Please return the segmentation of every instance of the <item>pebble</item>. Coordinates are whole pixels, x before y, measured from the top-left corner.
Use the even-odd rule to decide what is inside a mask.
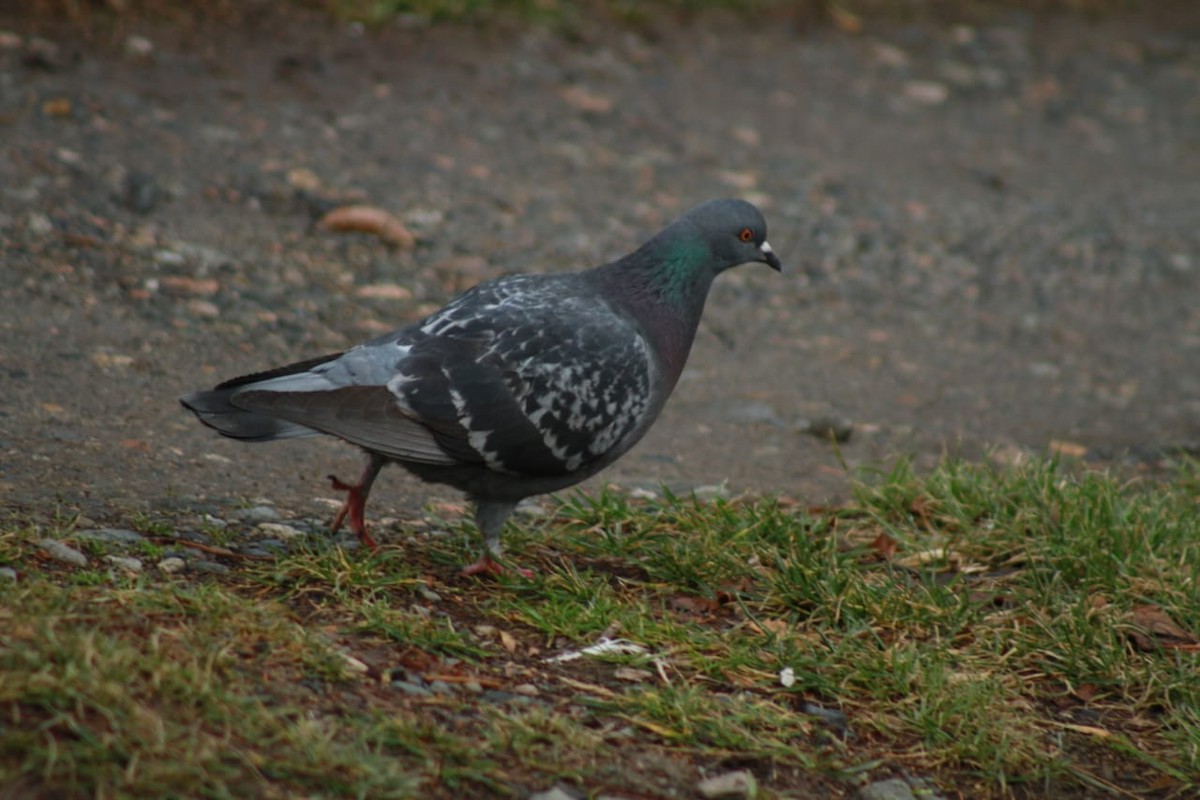
[[[929,780],[921,777],[909,776],[905,778],[894,778],[875,782],[860,788],[856,796],[857,800],[918,800],[945,800],[944,796],[936,791],[936,786]]]
[[[262,522],[257,525],[255,529],[259,533],[272,538],[282,540],[289,540],[305,536],[304,532],[288,524],[275,522]]]
[[[813,418],[812,420],[801,420],[797,422],[796,429],[809,434],[825,441],[832,439],[840,444],[849,441],[854,431],[854,423],[846,417],[831,415]]]
[[[87,566],[89,560],[83,553],[57,540],[51,539],[42,539],[37,542],[38,546],[45,550],[52,558],[60,562],[82,567]]]
[[[393,689],[397,689],[409,695],[416,696],[432,696],[431,690],[425,687],[407,681],[399,680],[393,680],[391,684]]]
[[[18,574],[15,569],[8,567],[0,567],[0,580],[15,582],[18,580]]]
[[[114,565],[119,567],[132,574],[137,574],[143,571],[143,563],[139,558],[110,555],[106,555],[106,560]]]
[[[264,539],[257,542],[258,549],[276,555],[285,553],[289,550],[286,543],[277,539]]]
[[[106,528],[102,529],[76,531],[79,537],[95,541],[100,541],[112,544],[127,545],[138,544],[146,539],[143,535],[135,531],[125,529]]]
[[[25,224],[27,229],[32,233],[38,235],[44,235],[48,234],[54,230],[54,225],[50,218],[46,214],[39,212],[30,212],[26,217]]]
[[[500,690],[489,690],[482,693],[481,698],[484,701],[496,704],[506,703],[523,704],[528,704],[532,702],[532,698],[527,696],[518,695],[511,692]]]
[[[534,685],[529,683],[525,683],[516,686],[512,688],[513,693],[526,696],[537,696],[541,691]]]
[[[186,568],[187,564],[182,558],[176,557],[167,557],[158,562],[157,567],[160,571],[169,574],[180,572]]]
[[[711,800],[718,798],[745,798],[749,800],[757,796],[757,784],[752,772],[740,770],[722,774],[707,779],[697,784],[697,790],[702,796]]]
[[[441,602],[443,598],[438,594],[423,584],[418,584],[417,589],[418,594],[426,601],[433,603]]]
[[[482,684],[474,680],[468,680],[462,685],[465,691],[475,694],[481,694],[483,690]],[[15,572],[13,578],[15,581]]]
[[[544,791],[534,793],[529,796],[529,800],[583,800],[584,795],[557,784],[556,785]]]
[[[274,507],[263,505],[259,505],[237,511],[236,514],[237,518],[245,522],[260,524],[267,522],[276,522],[282,518],[279,513]]]
[[[190,565],[190,569],[195,572],[198,572],[217,575],[225,575],[230,572],[230,568],[223,564],[217,562],[204,560],[195,560]]]
[[[450,684],[444,681],[438,680],[434,680],[429,685],[429,690],[434,693],[446,695],[455,693],[454,687]]]

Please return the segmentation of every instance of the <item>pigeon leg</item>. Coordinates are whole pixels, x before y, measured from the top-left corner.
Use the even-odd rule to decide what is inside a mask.
[[[343,521],[349,516],[350,528],[364,545],[374,552],[379,549],[377,544],[367,531],[364,519],[365,504],[374,481],[385,463],[383,458],[374,454],[368,454],[366,465],[357,484],[347,484],[333,475],[328,476],[333,489],[347,492],[346,500],[333,521],[331,527],[331,534],[338,531]]]
[[[498,502],[475,499],[476,512],[475,516],[476,524],[484,539],[484,552],[478,560],[462,569],[462,575],[491,574],[501,574],[509,570],[495,560],[502,556],[502,546],[500,540],[501,531],[505,522],[515,508],[516,502]],[[530,569],[514,568],[517,573],[530,579],[534,574]]]

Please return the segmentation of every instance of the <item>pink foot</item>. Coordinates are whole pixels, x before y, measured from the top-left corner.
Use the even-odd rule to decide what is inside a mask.
[[[488,554],[484,554],[475,562],[464,567],[460,574],[467,576],[471,575],[488,574],[497,575],[515,572],[523,577],[528,579],[534,577],[535,572],[528,569],[515,567],[511,568],[503,566]]]
[[[378,545],[366,529],[364,518],[365,501],[366,497],[363,484],[348,484],[332,475],[328,475],[333,489],[347,492],[346,500],[333,521],[331,527],[331,533],[336,533],[340,528],[343,521],[349,516],[349,522],[351,530],[367,548],[374,552],[378,551]]]

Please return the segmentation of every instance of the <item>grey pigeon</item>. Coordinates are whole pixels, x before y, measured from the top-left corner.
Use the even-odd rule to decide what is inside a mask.
[[[210,390],[186,394],[180,401],[206,425],[231,438],[256,442],[327,433],[363,448],[367,464],[356,485],[330,477],[333,487],[348,494],[331,527],[336,531],[345,518],[364,545],[377,548],[362,519],[369,491],[383,465],[394,460],[424,481],[451,485],[472,499],[486,551],[463,573],[499,572],[500,530],[520,499],[573,486],[611,464],[642,438],[659,414],[684,369],[712,280],[723,270],[748,262],[762,262],[779,271],[782,265],[766,240],[766,220],[752,204],[732,198],[700,203],[626,257],[579,273],[506,276],[482,283],[419,322],[347,350],[227,381]]]

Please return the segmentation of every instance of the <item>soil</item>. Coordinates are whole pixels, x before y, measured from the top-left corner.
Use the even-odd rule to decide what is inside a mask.
[[[123,26],[87,37],[47,20],[0,10],[0,275],[0,505],[17,520],[80,512],[100,521],[200,505],[224,510],[263,497],[288,514],[328,514],[326,473],[354,474],[359,456],[340,441],[310,440],[251,447],[218,438],[177,405],[179,394],[249,371],[332,351],[416,319],[480,279],[508,272],[578,269],[624,253],[693,202],[740,194],[763,207],[785,274],[748,266],[722,276],[712,295],[686,375],[655,429],[628,457],[588,484],[686,488],[725,483],[731,492],[781,492],[820,505],[846,496],[854,473],[908,454],[925,464],[949,452],[1010,462],[1043,451],[1156,469],[1200,440],[1200,8],[1184,5],[1158,17],[1058,17],[999,10],[967,22],[872,20],[864,33],[798,29],[785,18],[660,20],[645,28],[578,25],[574,30],[391,27],[371,32],[299,14],[234,26]],[[393,212],[417,238],[413,248],[313,225],[328,209],[351,201]],[[399,513],[452,494],[390,469],[376,487],[368,515]],[[837,446],[804,431],[821,418],[850,420],[853,434]]]

